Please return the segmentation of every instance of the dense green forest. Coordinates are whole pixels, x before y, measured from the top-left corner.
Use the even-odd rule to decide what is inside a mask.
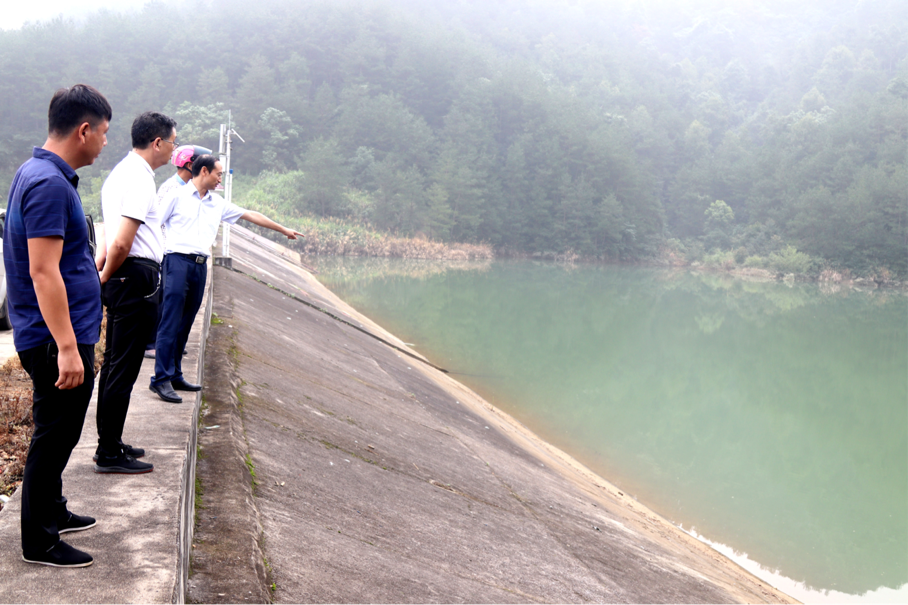
[[[663,0],[567,1],[273,0],[204,2],[196,0],[175,6],[151,3],[138,13],[97,12],[78,22],[59,19],[0,33],[0,141],[0,184],[6,186],[31,147],[44,141],[47,103],[54,88],[82,81],[99,87],[115,107],[109,145],[95,166],[83,170],[83,199],[95,200],[104,174],[129,150],[129,125],[136,113],[154,108],[177,118],[179,141],[217,147],[217,128],[231,110],[235,128],[247,142],[234,148],[237,199],[285,217],[308,215],[338,218],[397,234],[447,241],[486,242],[504,254],[574,254],[611,260],[647,260],[674,254],[694,261],[721,250],[740,265],[760,266],[781,254],[803,269],[846,268],[860,272],[908,273],[908,3],[903,0]]]

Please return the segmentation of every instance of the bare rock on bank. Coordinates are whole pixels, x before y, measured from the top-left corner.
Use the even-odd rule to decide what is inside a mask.
[[[220,360],[221,369],[206,372],[206,403],[212,411],[201,423],[220,427],[202,432],[201,497],[189,598],[197,601],[354,602],[784,602],[790,601],[728,560],[672,526],[534,435],[455,381],[401,351],[405,345],[343,304],[301,269],[260,247],[239,229],[233,241],[233,267],[249,276],[218,267],[214,275],[214,310],[219,322],[212,326],[207,360]]]

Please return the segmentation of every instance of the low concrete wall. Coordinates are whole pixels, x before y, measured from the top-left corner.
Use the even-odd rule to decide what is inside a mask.
[[[193,393],[193,404],[192,424],[188,427],[189,435],[183,466],[179,507],[180,512],[179,543],[177,555],[177,568],[172,603],[185,604],[190,563],[195,511],[195,486],[198,444],[198,431],[200,423],[201,404],[205,391]],[[201,385],[204,381],[204,352],[206,348],[211,320],[214,281],[212,260],[209,256],[208,263],[209,277],[206,284],[203,306],[203,313],[197,317],[193,330],[200,329],[199,349],[202,353],[197,364],[197,382]],[[188,399],[184,393],[184,403]]]

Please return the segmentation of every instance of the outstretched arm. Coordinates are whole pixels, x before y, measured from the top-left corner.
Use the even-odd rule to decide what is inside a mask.
[[[301,233],[285,227],[277,223],[258,212],[254,211],[246,211],[240,218],[248,221],[259,226],[268,228],[283,234],[289,239],[294,240],[298,237],[306,237]]]

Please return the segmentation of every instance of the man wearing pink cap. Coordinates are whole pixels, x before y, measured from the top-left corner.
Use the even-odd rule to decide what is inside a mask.
[[[191,180],[192,176],[191,172],[193,161],[203,154],[210,154],[211,150],[203,147],[192,145],[183,145],[173,150],[170,163],[177,167],[176,173],[168,179],[157,190],[157,202],[159,206],[164,202],[168,201],[174,197],[179,189]],[[154,359],[157,327],[160,323],[163,305],[159,305],[157,322],[151,340],[146,347],[144,357]],[[164,275],[162,272],[162,292],[164,287],[163,280]]]
[[[192,163],[200,156],[204,154],[212,154],[211,150],[203,147],[192,145],[183,145],[174,150],[171,159],[171,164],[177,167],[177,172],[160,186],[157,193],[158,199],[158,203],[172,198],[178,188],[183,186],[191,180],[192,176]]]

